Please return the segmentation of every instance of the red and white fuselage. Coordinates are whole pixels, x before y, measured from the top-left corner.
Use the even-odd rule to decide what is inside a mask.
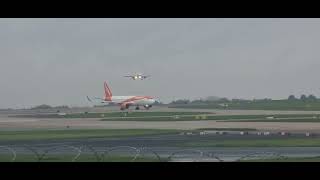
[[[156,101],[153,97],[149,96],[113,96],[111,91],[106,82],[104,82],[104,87],[105,95],[103,99],[104,101],[108,102],[112,102],[120,105],[121,106],[121,110],[128,109],[130,105],[131,106],[137,106],[138,109],[140,107],[138,106],[143,106],[147,109],[149,109]]]

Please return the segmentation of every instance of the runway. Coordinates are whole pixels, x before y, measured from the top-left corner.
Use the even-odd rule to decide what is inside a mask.
[[[8,117],[13,115],[30,114],[35,114],[56,113],[55,110],[2,110],[0,113],[0,130],[18,130],[41,129],[47,130],[52,129],[66,129],[67,126],[70,129],[172,129],[189,130],[203,128],[251,128],[263,131],[279,131],[302,132],[309,132],[320,133],[320,123],[312,122],[303,122],[305,123],[297,122],[224,122],[212,120],[206,120],[184,121],[182,117],[177,121],[131,121],[115,121],[117,120],[109,121],[100,121],[101,118],[26,118]],[[213,109],[209,110],[205,109],[177,109],[160,106],[161,107],[155,107],[149,111],[154,112],[163,112],[168,111],[181,112],[190,111],[214,113],[213,115],[263,115],[286,114],[320,114],[320,111],[280,111],[258,110],[217,110]],[[88,112],[112,112],[119,111],[117,106],[113,106],[109,107],[89,108],[76,108],[61,110],[61,112],[71,113]]]
[[[279,131],[302,132],[315,132],[320,133],[320,123],[314,122],[245,122],[224,122],[212,120],[183,121],[137,121],[101,121],[100,118],[70,118],[66,119],[60,118],[43,118],[39,119],[25,118],[16,118],[0,117],[0,130],[14,130],[21,129],[19,130],[30,129],[66,129],[67,125],[71,129],[169,129],[190,130],[204,128],[251,128],[263,131]]]

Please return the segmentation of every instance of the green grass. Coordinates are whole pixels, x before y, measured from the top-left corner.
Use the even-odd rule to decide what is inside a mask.
[[[101,119],[101,121],[183,121],[188,119],[189,120],[193,119],[191,118],[182,117],[178,119],[171,117],[137,117],[131,118],[121,117],[117,117],[119,118],[115,118],[109,119],[110,118]]]
[[[240,162],[320,162],[320,157],[318,156],[316,157],[291,157],[275,158],[258,159],[243,160],[240,160]]]
[[[248,128],[198,128],[200,129],[195,129],[201,131],[207,131],[205,130],[209,131],[211,130],[212,131],[255,131],[258,129]]]
[[[283,138],[285,139],[277,138],[271,138],[269,139],[241,139],[233,140],[235,139],[220,140],[200,141],[194,142],[190,142],[184,143],[179,145],[183,147],[319,147],[320,145],[320,138]]]
[[[83,138],[90,138],[111,137],[125,137],[130,136],[147,135],[164,134],[173,133],[177,133],[179,130],[169,130],[147,129],[108,129],[104,130],[103,128],[98,130],[44,130],[22,131],[4,131],[0,132],[0,141],[26,140],[37,140],[56,139],[60,139]]]
[[[227,109],[231,109],[252,110],[302,110],[306,111],[310,110],[314,111],[315,110],[320,110],[320,101],[309,102],[299,101],[277,100],[273,100],[271,101],[254,101],[234,102],[225,103],[229,105],[228,106]],[[213,103],[200,104],[196,104],[172,105],[168,106],[171,108],[181,108],[202,109],[225,109],[225,107],[220,106],[219,103],[211,102]]]
[[[261,122],[300,122],[298,121],[305,122],[320,122],[320,116],[317,114],[299,114],[277,115],[205,115],[200,115],[183,116],[173,117],[175,116],[169,117],[137,117],[125,118],[127,117],[111,118],[113,119],[107,118],[101,119],[101,121],[188,121],[207,120],[228,121],[235,121],[240,122],[244,121]],[[267,117],[271,117],[270,116],[274,117],[274,119],[267,119]],[[282,118],[290,118],[288,119],[280,119]],[[295,118],[300,118],[298,119],[293,119]],[[316,118],[313,117],[315,116]]]
[[[216,115],[211,115],[207,112],[131,112],[127,114],[123,112],[112,112],[110,113],[82,113],[62,115],[53,114],[41,115],[19,115],[19,117],[25,117],[48,118],[102,118],[101,121],[182,121],[213,120],[247,122],[320,122],[320,114],[294,114],[274,115],[220,115],[214,116]],[[272,116],[276,119],[266,119],[271,116]],[[282,118],[293,118],[291,119],[280,119]],[[301,119],[294,119],[299,118]]]
[[[304,118],[299,119],[301,118],[297,119],[273,119],[275,120],[262,119],[246,120],[232,120],[227,122],[302,122],[300,123],[309,122],[316,122],[316,123],[320,122],[320,119],[316,119],[306,118],[302,119]]]
[[[18,154],[13,162],[159,162],[160,161],[156,157],[150,156],[149,157],[145,156],[139,156],[133,161],[134,155],[130,156],[120,155],[105,156],[105,158],[101,161],[100,157],[99,156],[99,161],[94,155],[88,154],[83,154],[74,160],[74,159],[77,154],[73,154],[47,154],[39,161],[39,159],[33,154]],[[11,154],[0,154],[0,162],[9,162],[13,159]],[[160,160],[163,161],[163,159]]]
[[[181,115],[179,116],[187,115],[191,115],[204,114],[204,112],[131,112],[127,113],[123,112],[111,112],[107,113],[78,113],[62,115],[54,114],[46,114],[26,115],[17,115],[13,117],[24,117],[43,118],[94,118],[113,117],[138,117],[157,116],[168,116]]]

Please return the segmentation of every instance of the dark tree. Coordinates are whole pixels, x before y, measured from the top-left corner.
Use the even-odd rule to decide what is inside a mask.
[[[307,99],[310,101],[316,101],[317,100],[316,96],[315,96],[311,94],[312,95],[309,95]]]
[[[44,104],[37,106],[30,109],[48,109],[53,108],[51,106]]]
[[[218,101],[223,102],[228,102],[230,101],[226,98],[222,98]]]
[[[290,95],[288,98],[288,100],[296,100],[296,97],[294,95]]]
[[[302,94],[304,95],[301,95],[300,100],[304,100],[303,101],[307,100],[307,99],[306,95]]]
[[[183,99],[181,100],[172,101],[171,104],[186,104],[190,103],[190,100]]]

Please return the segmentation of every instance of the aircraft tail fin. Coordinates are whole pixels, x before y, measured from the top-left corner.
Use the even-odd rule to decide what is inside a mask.
[[[110,89],[107,84],[107,82],[104,82],[104,86],[105,96],[105,100],[107,101],[111,101],[112,93]]]

